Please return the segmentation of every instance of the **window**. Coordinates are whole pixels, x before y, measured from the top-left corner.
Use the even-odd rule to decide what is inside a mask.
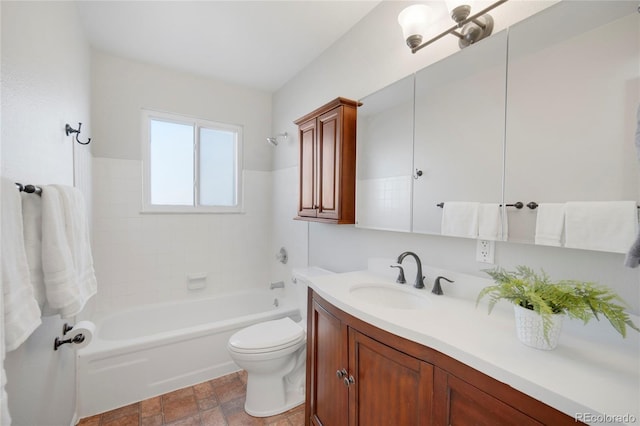
[[[242,130],[240,126],[218,123],[176,115],[143,110],[142,114],[143,130],[144,194],[143,210],[151,212],[241,212],[241,198]]]

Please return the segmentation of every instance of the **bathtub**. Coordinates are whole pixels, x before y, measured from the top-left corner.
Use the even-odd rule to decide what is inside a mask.
[[[77,351],[77,413],[80,418],[89,416],[212,379],[239,370],[228,355],[226,345],[230,336],[240,329],[255,323],[287,316],[297,321],[301,316],[294,297],[284,297],[283,291],[255,290],[221,295],[209,298],[151,305],[104,315],[95,315],[96,332],[89,345]]]

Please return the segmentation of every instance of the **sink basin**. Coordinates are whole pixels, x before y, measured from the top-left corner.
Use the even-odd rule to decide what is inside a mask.
[[[351,296],[360,301],[386,308],[411,310],[412,309],[424,309],[428,307],[430,303],[428,299],[424,296],[417,294],[409,289],[402,287],[392,287],[388,285],[380,284],[372,284],[366,283],[353,285],[350,289]]]

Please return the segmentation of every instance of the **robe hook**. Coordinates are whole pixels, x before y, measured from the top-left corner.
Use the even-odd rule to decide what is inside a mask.
[[[76,135],[75,138],[76,142],[82,145],[87,145],[91,142],[91,138],[90,138],[85,142],[81,142],[78,138],[79,135],[81,131],[81,127],[82,123],[79,122],[77,130],[72,128],[69,124],[66,124],[65,129],[66,135],[68,136],[73,133],[77,134]]]

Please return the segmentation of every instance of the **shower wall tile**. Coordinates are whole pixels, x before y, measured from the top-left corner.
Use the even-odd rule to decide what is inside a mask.
[[[141,214],[142,186],[142,165],[140,161],[103,158],[94,158],[93,201],[93,256],[99,288],[96,303],[96,311],[107,311],[128,308],[134,306],[180,299],[209,296],[216,293],[255,288],[268,287],[270,264],[276,262],[270,253],[272,233],[271,228],[271,172],[244,171],[244,214]],[[187,276],[191,273],[207,273],[207,285],[206,289],[191,291],[187,289]]]

